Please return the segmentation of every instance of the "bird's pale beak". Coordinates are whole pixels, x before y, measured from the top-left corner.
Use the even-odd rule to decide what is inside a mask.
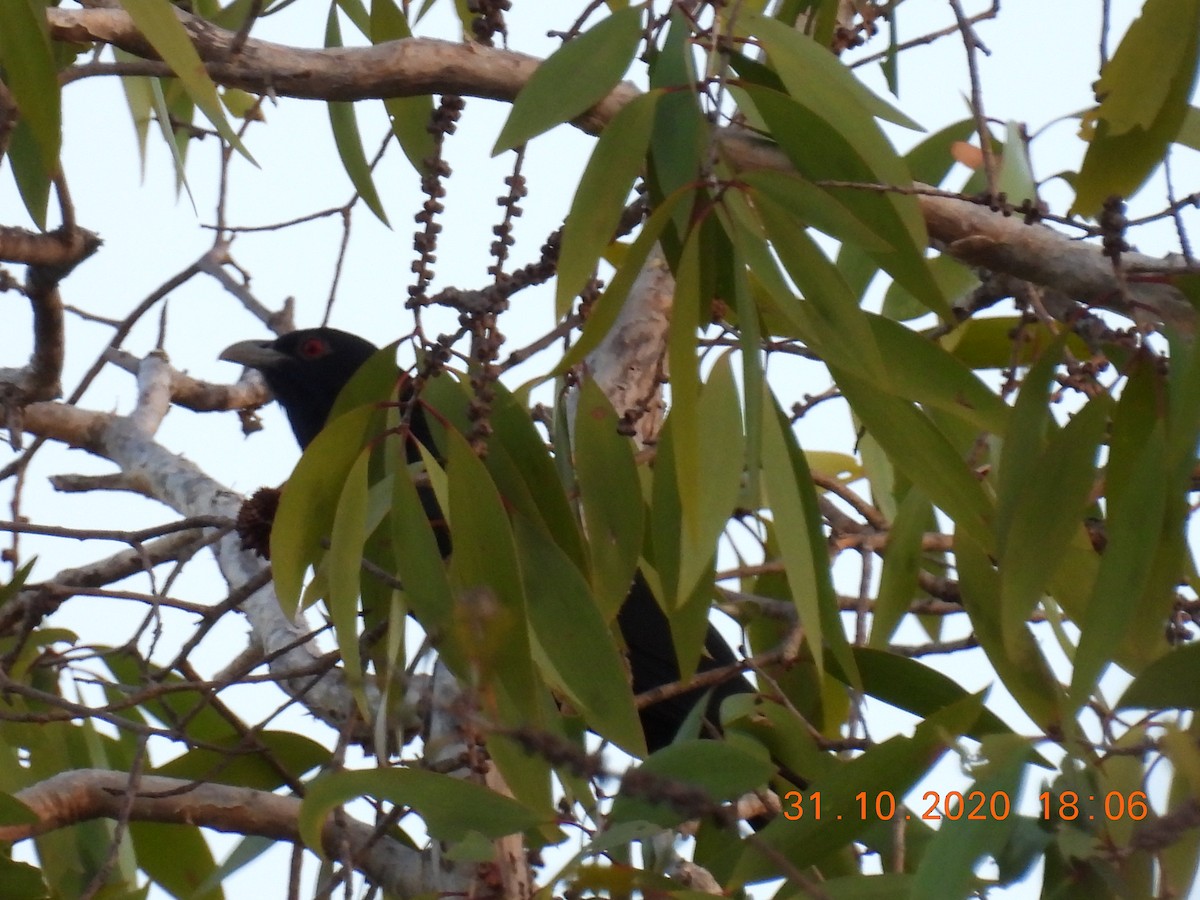
[[[259,369],[268,368],[285,359],[286,355],[272,347],[270,341],[258,340],[248,340],[236,343],[224,349],[219,356],[220,360],[237,363],[252,368]]]

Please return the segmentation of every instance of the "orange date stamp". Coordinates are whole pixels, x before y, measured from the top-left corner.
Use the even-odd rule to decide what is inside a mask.
[[[822,809],[822,792],[791,790],[782,796],[782,816],[789,821],[809,820],[829,820],[892,821],[896,819],[934,821],[1003,821],[1012,813],[1013,805],[1007,791],[925,791],[916,810],[910,809],[897,799],[891,791],[863,792],[856,794],[849,809],[840,810]],[[1150,812],[1147,795],[1142,791],[1110,791],[1104,794],[1083,797],[1074,791],[1064,790],[1057,792],[1044,791],[1038,797],[1040,818],[1044,821],[1116,821],[1124,819],[1141,822]]]

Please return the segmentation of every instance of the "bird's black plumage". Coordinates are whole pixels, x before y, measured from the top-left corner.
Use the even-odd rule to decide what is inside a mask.
[[[377,350],[370,342],[350,333],[329,328],[298,330],[272,341],[246,341],[230,346],[220,357],[259,370],[286,413],[300,446],[307,447],[323,426],[338,395],[355,371]],[[633,690],[638,694],[680,680],[681,674],[668,620],[639,571],[618,615],[618,625],[628,650]],[[669,744],[697,703],[707,696],[705,736],[719,731],[719,705],[726,697],[754,690],[744,676],[722,682],[710,690],[696,689],[642,708],[639,713],[648,749],[652,752]],[[713,625],[709,625],[699,671],[706,671],[735,662],[738,658]],[[416,407],[410,425],[414,437],[431,448],[433,443],[421,409]],[[438,515],[431,491],[421,498],[431,519]],[[449,552],[449,544],[440,528],[438,541],[444,553]],[[416,449],[410,445],[408,454],[415,459]]]

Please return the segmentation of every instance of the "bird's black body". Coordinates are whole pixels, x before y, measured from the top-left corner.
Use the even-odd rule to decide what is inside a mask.
[[[353,334],[328,328],[295,331],[273,341],[245,341],[227,348],[220,357],[259,370],[287,414],[298,442],[304,447],[313,440],[325,422],[338,395],[355,371],[377,350],[373,345]],[[644,578],[638,572],[618,616],[618,625],[628,650],[633,690],[638,694],[680,680],[681,675],[669,623]],[[697,703],[708,693],[706,737],[719,731],[719,705],[726,697],[754,690],[744,676],[722,682],[708,692],[700,688],[664,700],[639,710],[648,749],[652,752],[669,744]],[[698,670],[706,671],[736,662],[737,657],[718,631],[710,624]],[[416,407],[409,427],[414,438],[433,450],[433,441],[420,407]],[[428,514],[436,515],[436,501],[430,496],[422,498]],[[437,531],[442,552],[450,551],[443,529]],[[410,461],[419,458],[419,450],[409,444]]]

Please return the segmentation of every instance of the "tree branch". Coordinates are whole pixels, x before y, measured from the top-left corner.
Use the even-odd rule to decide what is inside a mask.
[[[79,769],[54,776],[14,795],[38,816],[31,824],[0,826],[0,841],[19,841],[85,821],[104,818],[192,825],[230,833],[301,843],[298,821],[302,800],[263,791],[149,775],[141,776],[136,793],[131,796],[128,773],[96,769]],[[346,817],[330,815],[322,827],[322,850],[329,859],[350,859],[356,868],[391,895],[410,897],[429,891],[440,882],[428,852],[418,852],[389,837],[378,835],[373,827]]]
[[[493,48],[416,37],[363,48],[300,49],[249,38],[235,57],[231,56],[235,34],[176,9],[213,81],[259,93],[299,98],[342,101],[448,93],[511,102],[541,62],[535,57]],[[1191,327],[1195,313],[1179,291],[1168,284],[1134,280],[1126,283],[1097,245],[1075,242],[1043,225],[1026,225],[1021,218],[923,186],[893,185],[876,189],[916,191],[930,236],[963,263],[1005,272],[1058,290],[1093,305],[1115,310],[1144,322],[1147,318]],[[52,38],[61,41],[108,43],[145,58],[158,58],[126,13],[110,9],[65,10],[53,8],[46,10]],[[717,134],[722,151],[737,169],[765,168],[791,170],[790,163],[776,145],[728,127]],[[573,123],[589,133],[598,133],[623,106],[640,95],[636,88],[624,82]],[[1121,257],[1125,272],[1186,271],[1185,265],[1130,253]]]

